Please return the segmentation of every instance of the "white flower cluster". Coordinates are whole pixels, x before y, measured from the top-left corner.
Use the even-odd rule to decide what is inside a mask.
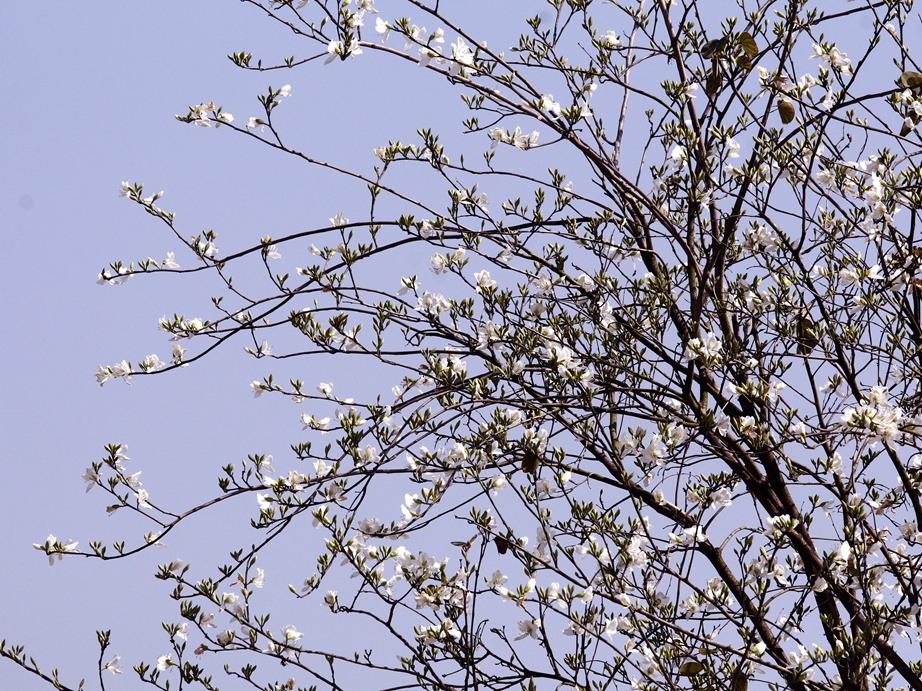
[[[210,324],[200,318],[187,319],[181,316],[176,316],[172,319],[165,316],[158,319],[158,325],[160,329],[172,335],[170,340],[180,340],[185,338],[189,338],[209,328]],[[174,347],[174,357],[176,355]]]
[[[558,339],[552,328],[547,327],[543,329],[544,345],[537,348],[535,352],[538,357],[555,367],[561,377],[575,378],[584,383],[591,383],[595,378],[596,372],[593,364],[583,365],[569,347],[563,345]]]
[[[418,640],[425,646],[432,646],[439,643],[450,643],[458,640],[461,636],[461,632],[450,619],[444,619],[441,623],[431,625],[427,627],[416,627],[415,631]]]
[[[407,468],[413,471],[428,472],[430,468],[447,469],[453,469],[459,467],[470,459],[470,450],[462,443],[457,441],[450,445],[439,446],[433,451],[425,446],[420,446],[416,454],[408,452],[405,457]],[[408,499],[407,506],[416,505],[416,495],[407,495]],[[411,516],[405,510],[404,515],[408,518],[417,515],[411,511]]]
[[[840,419],[841,424],[849,428],[864,431],[873,445],[882,441],[889,448],[901,438],[900,426],[904,423],[905,416],[901,408],[889,402],[887,388],[882,386],[873,386],[866,396],[866,401],[857,406],[846,408]]]
[[[444,311],[450,308],[450,304],[447,300],[441,293],[433,294],[428,291],[424,291],[423,295],[418,297],[417,310],[432,317],[436,317]]]
[[[513,132],[511,132],[501,127],[490,129],[487,133],[491,141],[491,148],[495,148],[500,143],[509,144],[520,150],[526,150],[535,146],[540,134],[536,131],[532,131],[531,134],[525,134],[518,125]]]
[[[442,48],[445,40],[443,29],[439,28],[428,34],[426,28],[411,24],[406,20],[400,21],[398,28],[378,16],[375,25],[375,31],[380,35],[382,42],[386,42],[395,29],[405,37],[404,51],[410,51],[414,46],[418,46],[418,64],[422,67],[448,64],[448,75],[453,76],[463,76],[461,71],[476,69],[475,50],[460,35],[451,46],[451,56],[443,55]]]
[[[45,552],[48,556],[49,560],[49,565],[53,565],[56,557],[59,562],[62,558],[64,553],[76,551],[78,543],[69,539],[66,543],[63,543],[53,535],[48,535],[44,543],[34,543],[33,547],[38,550]]]
[[[833,70],[845,74],[851,73],[852,69],[852,63],[845,52],[840,51],[835,45],[830,45],[814,44],[813,47],[814,54],[811,59],[819,58],[821,62]]]
[[[650,441],[638,455],[638,459],[647,467],[657,466],[661,467],[665,466],[666,456],[689,437],[686,427],[671,421],[663,434],[657,433],[653,434]]]
[[[204,127],[210,127],[213,121],[217,128],[222,123],[231,123],[235,120],[231,114],[222,112],[220,107],[217,107],[213,101],[206,103],[202,103],[194,106],[190,106],[189,111],[186,115],[175,115],[175,119],[185,122]]]
[[[778,250],[780,243],[780,239],[775,230],[767,227],[760,223],[755,223],[747,229],[743,231],[744,239],[743,248],[751,252],[764,252],[767,254],[773,254]]]
[[[704,364],[708,365],[720,362],[722,358],[722,345],[720,340],[714,332],[708,332],[703,340],[696,337],[689,340],[687,344],[683,355],[683,359],[690,362],[695,360],[699,360]]]

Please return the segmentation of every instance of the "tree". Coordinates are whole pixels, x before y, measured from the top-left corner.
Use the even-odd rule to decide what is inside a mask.
[[[190,107],[182,122],[234,133],[368,185],[367,208],[314,228],[222,256],[213,231],[193,236],[139,184],[123,183],[121,192],[181,240],[199,264],[181,269],[175,258],[110,264],[99,280],[113,285],[146,273],[211,272],[220,288],[208,318],[166,317],[159,324],[175,343],[168,363],[155,356],[99,367],[97,381],[175,375],[225,343],[247,339],[252,357],[308,363],[330,355],[363,363],[363,377],[334,384],[267,378],[252,383],[254,394],[293,398],[309,437],[285,460],[259,456],[222,468],[217,497],[179,512],[151,502],[119,443],[86,470],[87,484],[108,494],[109,511],[144,515],[153,527],[142,542],[80,545],[53,537],[35,546],[50,557],[120,559],[150,548],[193,515],[244,496],[250,521],[228,563],[211,570],[177,561],[162,566],[157,577],[172,583],[179,613],[163,623],[173,652],[135,670],[149,685],[217,688],[216,667],[242,688],[601,689],[747,689],[751,683],[796,689],[922,689],[920,437],[922,354],[922,250],[915,243],[922,179],[916,127],[922,117],[922,73],[903,40],[921,29],[908,0],[854,3],[825,14],[796,0],[740,4],[731,17],[696,2],[552,0],[511,49],[497,50],[463,25],[463,10],[415,0],[376,9],[372,0],[306,2],[244,0],[292,31],[313,53],[271,65],[243,51],[229,56],[244,71],[335,69],[341,60],[388,61],[395,74],[451,86],[467,109],[464,141],[420,129],[418,141],[382,144],[374,170],[354,171],[309,156],[287,138],[280,107],[296,87],[271,88],[259,97],[262,113],[244,122],[212,102]],[[283,626],[261,606],[265,574],[258,560],[270,546],[304,544],[306,527],[323,537],[302,586],[292,586]],[[358,628],[348,650],[307,629],[320,603],[329,610],[330,626]],[[120,661],[107,655],[109,632],[100,632],[100,686]],[[19,647],[2,646],[0,654],[50,680]],[[286,273],[274,268],[291,252],[313,258]],[[423,260],[432,272],[394,274]]]

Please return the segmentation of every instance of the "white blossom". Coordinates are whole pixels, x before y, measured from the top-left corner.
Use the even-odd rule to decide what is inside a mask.
[[[470,68],[474,66],[474,54],[470,47],[465,42],[463,38],[458,37],[455,43],[451,43],[452,53],[452,62],[449,69],[449,73],[454,76],[459,75],[463,67]]]
[[[684,351],[683,358],[688,361],[700,360],[706,363],[717,361],[721,358],[722,346],[721,341],[714,332],[708,332],[703,340],[697,337],[689,340]]]
[[[517,626],[521,633],[513,640],[520,640],[529,637],[535,639],[540,640],[541,636],[541,620],[536,618],[537,619],[526,620],[517,622]]]
[[[811,58],[818,58],[824,63],[834,70],[843,73],[850,73],[852,69],[852,64],[846,53],[842,52],[835,46],[825,47],[819,44],[814,44],[813,47],[814,54]]]

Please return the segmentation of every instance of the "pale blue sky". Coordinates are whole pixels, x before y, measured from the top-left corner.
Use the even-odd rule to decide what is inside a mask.
[[[254,401],[247,383],[282,368],[244,358],[241,342],[184,372],[98,387],[93,378],[97,365],[157,353],[166,361],[170,345],[156,324],[162,314],[208,315],[210,292],[201,277],[148,277],[117,287],[95,285],[96,273],[111,261],[162,257],[172,249],[187,267],[190,261],[156,221],[117,195],[121,179],[145,183],[149,192],[167,191],[159,205],[177,213],[178,225],[187,236],[213,227],[224,255],[268,235],[278,236],[321,225],[337,212],[363,216],[365,187],[311,170],[293,160],[223,132],[183,125],[172,117],[192,104],[213,99],[239,119],[260,114],[254,97],[271,85],[292,84],[292,97],[284,102],[284,129],[298,138],[297,147],[369,172],[375,161],[372,148],[435,124],[449,90],[440,86],[422,97],[412,79],[390,81],[354,62],[292,73],[242,73],[224,56],[245,49],[273,60],[308,48],[242,3],[167,0],[152,5],[118,2],[60,3],[5,3],[0,11],[0,40],[6,51],[0,86],[6,124],[0,132],[1,280],[7,307],[7,335],[2,341],[6,378],[2,423],[7,481],[2,488],[0,549],[6,566],[0,592],[0,639],[22,644],[47,670],[57,664],[66,683],[96,676],[96,629],[113,629],[112,653],[121,653],[126,679],[106,678],[113,688],[132,686],[130,665],[168,651],[159,621],[179,619],[165,585],[151,578],[157,564],[198,555],[201,566],[215,564],[237,543],[231,532],[252,514],[252,507],[237,511],[235,524],[204,520],[162,549],[122,563],[73,559],[51,567],[30,545],[51,533],[64,540],[137,539],[151,527],[106,514],[100,489],[85,494],[81,475],[108,442],[124,442],[152,498],[176,510],[215,493],[218,468],[252,453],[287,454],[289,444],[299,440],[298,409],[271,396]],[[10,663],[1,662],[0,687],[30,691],[47,687]],[[333,379],[336,368],[298,374],[308,382]],[[345,73],[353,89],[336,89]]]
[[[325,224],[338,211],[358,220],[366,208],[364,186],[323,173],[225,131],[206,130],[177,122],[172,115],[212,98],[240,121],[260,113],[254,96],[269,87],[292,83],[292,95],[279,110],[283,132],[291,133],[294,147],[368,173],[376,162],[371,150],[391,139],[411,140],[416,129],[448,122],[457,133],[458,111],[442,118],[451,90],[433,80],[415,80],[393,70],[383,75],[360,60],[286,73],[242,73],[224,56],[245,49],[271,60],[294,54],[303,57],[308,47],[241,2],[167,0],[147,5],[102,0],[92,3],[7,2],[0,11],[0,42],[6,50],[0,85],[5,125],[0,132],[1,283],[7,305],[7,334],[2,343],[6,377],[2,423],[6,477],[2,490],[0,548],[6,566],[0,590],[0,638],[25,645],[44,667],[60,666],[64,681],[93,680],[96,667],[96,629],[113,629],[112,653],[122,654],[125,679],[106,678],[113,688],[133,688],[131,665],[168,651],[159,622],[179,619],[167,586],[151,578],[157,565],[179,556],[204,567],[220,562],[227,550],[252,538],[233,536],[256,506],[229,508],[168,540],[168,548],[120,562],[68,560],[51,568],[31,546],[51,533],[64,540],[137,539],[151,527],[104,513],[105,499],[98,488],[85,495],[81,475],[108,442],[124,442],[152,498],[176,510],[217,493],[215,479],[220,466],[257,452],[285,457],[292,442],[300,441],[299,409],[276,397],[253,398],[248,382],[285,367],[245,358],[241,340],[186,371],[136,380],[130,388],[115,380],[101,390],[93,378],[97,365],[127,359],[135,363],[151,352],[168,359],[170,345],[156,321],[163,314],[208,315],[210,291],[206,277],[143,276],[119,287],[95,285],[96,273],[111,261],[162,257],[172,249],[185,267],[191,262],[160,224],[117,194],[122,179],[146,183],[147,192],[166,191],[159,205],[177,213],[177,224],[187,236],[215,228],[223,256],[254,243],[264,235],[280,236]],[[336,361],[286,366],[309,384],[347,377]],[[48,688],[11,664],[0,661],[0,687],[30,691]],[[309,569],[297,561],[315,556],[307,549],[270,574],[272,585],[300,581]],[[494,36],[496,13],[471,13]],[[512,2],[518,25],[533,1]],[[293,251],[281,248],[286,271],[297,264]],[[322,621],[323,612],[309,611],[298,622]],[[426,267],[414,266],[404,273],[425,273]]]
[[[156,326],[158,316],[176,311],[207,313],[201,280],[134,280],[121,287],[98,287],[94,277],[109,261],[139,259],[180,249],[151,218],[117,195],[121,179],[146,182],[150,191],[167,190],[161,205],[174,211],[184,232],[218,229],[226,252],[267,234],[281,235],[302,224],[323,223],[340,208],[315,206],[315,199],[334,200],[343,194],[341,181],[322,179],[292,162],[225,133],[183,125],[172,118],[191,104],[215,98],[241,117],[258,114],[255,93],[293,80],[293,75],[241,73],[224,56],[235,50],[266,48],[269,58],[294,53],[288,36],[241,3],[172,1],[143,6],[133,3],[5,3],[0,13],[0,38],[7,56],[0,77],[0,99],[7,120],[0,136],[2,231],[0,276],[7,305],[7,333],[2,343],[6,376],[2,424],[7,477],[0,502],[4,526],[0,539],[5,566],[0,598],[1,638],[25,644],[46,668],[58,663],[67,682],[95,674],[95,629],[110,627],[126,667],[167,650],[157,631],[162,617],[177,618],[165,586],[151,579],[156,564],[221,541],[219,528],[201,525],[200,542],[185,550],[178,543],[130,562],[69,561],[52,567],[30,546],[51,532],[63,539],[138,537],[149,528],[105,516],[102,492],[83,493],[82,472],[109,441],[126,441],[152,497],[169,492],[169,505],[178,508],[215,491],[216,469],[251,452],[283,454],[298,437],[297,410],[281,401],[253,399],[247,384],[270,369],[242,356],[242,345],[178,376],[143,379],[130,388],[114,381],[101,390],[92,379],[97,365],[158,352],[165,360],[170,346]],[[341,136],[315,136],[311,144],[327,156],[340,145],[353,155],[362,150],[371,165],[372,135],[356,116],[367,100],[346,94],[318,109],[306,88],[297,88],[288,105],[295,131],[318,134],[331,129],[318,118],[338,117]],[[9,663],[0,663],[0,687],[28,691],[45,687]],[[313,69],[317,91],[331,86],[326,76]],[[229,543],[210,555],[220,560]]]

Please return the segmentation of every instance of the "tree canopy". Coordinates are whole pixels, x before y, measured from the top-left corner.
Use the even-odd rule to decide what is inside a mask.
[[[249,355],[304,374],[252,382],[253,395],[288,397],[300,405],[303,434],[285,459],[258,455],[221,467],[216,496],[199,505],[177,509],[148,495],[122,443],[112,443],[83,476],[116,514],[141,514],[152,530],[111,545],[50,537],[35,546],[50,557],[129,558],[184,528],[187,518],[226,503],[237,505],[239,546],[222,566],[177,560],[159,568],[177,603],[163,624],[172,651],[134,669],[142,681],[159,688],[573,689],[921,689],[922,429],[922,243],[916,243],[921,173],[922,72],[907,42],[922,31],[910,0],[844,3],[551,0],[516,26],[517,44],[498,46],[482,41],[480,22],[462,3],[403,0],[243,0],[294,37],[304,54],[277,60],[240,51],[229,56],[237,67],[291,83],[263,91],[254,117],[212,101],[191,106],[178,120],[250,140],[366,187],[367,195],[318,226],[228,252],[215,231],[191,231],[139,183],[125,181],[121,193],[184,245],[185,256],[113,262],[98,275],[104,285],[157,273],[207,272],[214,280],[211,314],[162,318],[171,354],[99,366],[97,382],[177,375],[225,344],[245,344]],[[312,70],[336,70],[344,60],[365,63],[384,78],[450,88],[460,131],[419,130],[414,141],[383,141],[365,169],[310,155],[310,139],[284,118],[287,100],[306,96]],[[298,556],[304,582],[284,586],[263,566],[269,550]],[[100,687],[119,666],[118,633],[100,632]],[[348,381],[307,381],[330,356],[356,363]],[[3,644],[0,654],[51,680],[20,647]],[[271,586],[286,597],[282,622],[262,605]],[[325,627],[353,632],[350,647],[326,635]]]

